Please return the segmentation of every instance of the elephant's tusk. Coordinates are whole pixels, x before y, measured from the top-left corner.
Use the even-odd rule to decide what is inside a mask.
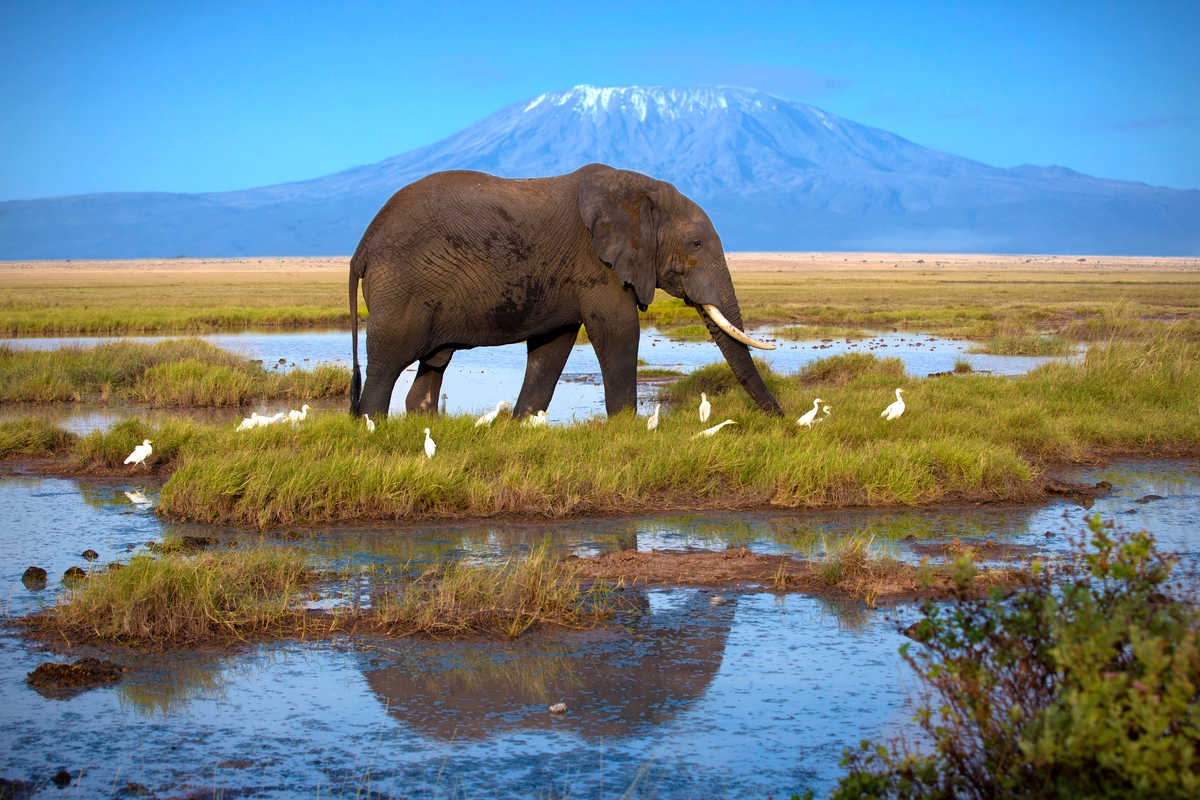
[[[772,350],[776,349],[774,345],[761,342],[749,336],[728,321],[715,305],[705,303],[702,307],[716,325],[729,336],[739,342],[748,346],[766,350]]]

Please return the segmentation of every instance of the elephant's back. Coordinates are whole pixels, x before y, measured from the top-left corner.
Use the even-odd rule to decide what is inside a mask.
[[[519,263],[537,252],[544,256],[545,243],[570,238],[566,230],[580,224],[571,175],[544,178],[508,179],[477,171],[455,170],[433,173],[398,190],[380,210],[364,234],[354,260],[363,273],[370,264],[383,260],[395,263],[398,258],[428,262],[447,260],[478,260],[496,267]]]

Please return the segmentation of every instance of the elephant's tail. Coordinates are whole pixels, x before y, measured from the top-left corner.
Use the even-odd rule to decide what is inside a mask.
[[[360,416],[360,402],[362,383],[358,357],[358,297],[360,274],[358,259],[358,251],[350,262],[349,279],[349,305],[352,321],[352,376],[350,390],[350,415],[356,418]]]

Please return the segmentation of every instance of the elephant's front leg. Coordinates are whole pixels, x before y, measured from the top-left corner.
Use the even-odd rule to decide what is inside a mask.
[[[406,409],[408,413],[420,412],[436,414],[438,409],[438,399],[445,371],[454,351],[450,349],[445,349],[419,361],[417,374],[406,398]]]
[[[584,311],[584,324],[600,365],[604,386],[607,412],[610,417],[627,408],[636,409],[636,396],[637,360],[640,330],[636,306],[632,301],[606,304]]]
[[[513,411],[513,418],[519,418],[547,409],[562,371],[578,336],[579,324],[575,323],[539,336],[531,337],[527,342],[528,352],[526,372],[522,388]]]

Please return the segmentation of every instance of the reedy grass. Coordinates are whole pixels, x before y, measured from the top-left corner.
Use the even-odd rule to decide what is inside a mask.
[[[996,336],[979,346],[973,347],[970,352],[1004,355],[1045,356],[1058,356],[1069,355],[1074,349],[1071,343],[1064,337],[1055,335],[1042,335],[1034,333]]]
[[[37,626],[48,628],[66,639],[91,639],[147,647],[175,646],[217,640],[233,640],[263,634],[294,623],[298,613],[292,603],[294,596],[315,578],[304,554],[295,548],[260,547],[189,555],[177,553],[161,556],[137,555],[121,568],[92,572],[87,579],[70,588],[49,614],[36,619]]]
[[[0,422],[0,458],[9,458],[17,456],[43,456],[67,451],[77,439],[76,435],[63,430],[44,420],[28,417],[20,419]]]
[[[150,344],[125,341],[110,342],[86,348],[70,347],[53,350],[18,350],[0,345],[0,402],[69,402],[87,399],[114,400],[162,406],[239,406],[258,398],[307,399],[344,395],[349,385],[349,370],[324,363],[312,369],[278,373],[265,370],[261,364],[228,352],[199,339],[179,339]]]
[[[509,558],[497,565],[472,565],[457,560],[427,571],[376,600],[374,614],[380,626],[390,635],[456,636],[474,634],[498,634],[508,638],[516,638],[534,626],[547,625],[578,627],[593,625],[611,615],[616,595],[604,584],[594,583],[585,588],[574,569],[550,555],[548,547],[544,542],[522,557]]]
[[[810,431],[758,412],[723,363],[702,369],[661,390],[669,405],[653,434],[631,413],[566,427],[526,428],[502,416],[490,429],[474,428],[473,417],[402,416],[381,421],[374,435],[344,413],[315,414],[298,427],[283,425],[237,433],[232,427],[175,422],[153,429],[135,419],[77,440],[71,450],[82,466],[123,471],[121,461],[143,437],[154,440],[153,468],[175,467],[156,508],[169,517],[260,528],[363,518],[384,519],[511,515],[552,517],[697,508],[917,505],[958,500],[1024,501],[1041,497],[1040,473],[1047,464],[1093,460],[1114,453],[1181,454],[1200,450],[1200,346],[1166,337],[1151,343],[1116,342],[1094,347],[1079,362],[1046,364],[1017,379],[970,373],[922,379],[904,375],[898,361],[861,354],[836,355],[787,378],[759,366],[783,407],[798,415],[819,395],[837,410]],[[701,426],[694,410],[701,389],[709,392],[714,419],[734,418],[740,422],[708,440],[690,438]],[[878,417],[898,385],[906,388],[907,412],[892,423]],[[430,426],[439,451],[432,461],[421,452],[424,427]]]
[[[773,328],[770,333],[779,338],[798,341],[828,339],[863,339],[872,336],[869,332],[856,327],[829,326],[815,325],[792,325]]]
[[[328,614],[310,615],[299,602],[303,594],[323,579],[342,580],[341,574],[316,571],[303,550],[290,547],[257,546],[201,553],[164,547],[158,555],[136,555],[125,566],[94,571],[67,590],[54,607],[23,619],[32,629],[75,643],[96,641],[155,649],[242,640],[266,636],[326,635],[337,631],[377,632],[391,636],[427,636],[498,635],[514,639],[536,626],[590,627],[606,619],[623,604],[614,588],[600,582],[582,583],[576,570],[551,555],[544,543],[525,555],[494,565],[471,565],[456,561],[386,584],[375,595],[372,608],[339,608]]]

